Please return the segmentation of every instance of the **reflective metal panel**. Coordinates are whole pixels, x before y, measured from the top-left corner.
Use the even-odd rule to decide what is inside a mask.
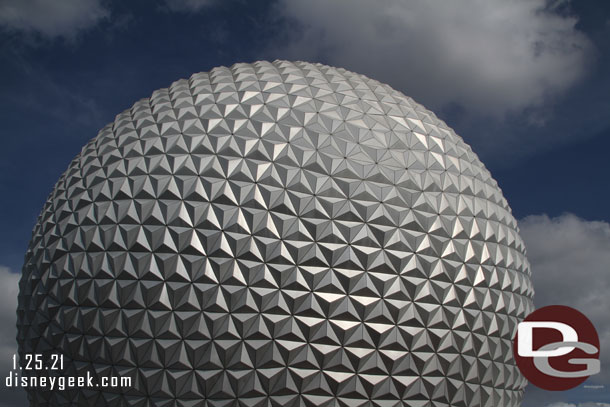
[[[62,353],[65,357],[66,374],[132,376],[130,388],[77,388],[52,392],[37,388],[28,392],[32,405],[191,406],[436,406],[518,406],[525,383],[512,358],[511,341],[518,322],[533,309],[529,267],[515,221],[497,184],[467,144],[432,113],[387,85],[345,70],[306,62],[275,61],[220,67],[160,89],[122,113],[86,145],[59,180],[43,208],[27,252],[20,287],[18,322],[19,353]]]

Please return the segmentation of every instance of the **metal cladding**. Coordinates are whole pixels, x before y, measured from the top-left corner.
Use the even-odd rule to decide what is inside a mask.
[[[525,382],[514,363],[511,342],[517,323],[533,309],[529,267],[516,222],[496,183],[468,145],[432,113],[391,87],[343,69],[302,62],[274,61],[217,68],[159,90],[121,114],[86,145],[59,180],[43,208],[26,255],[20,287],[18,314],[19,353],[63,353],[66,375],[129,376],[134,380],[130,388],[75,388],[52,392],[43,388],[29,389],[31,405],[190,406],[409,406],[519,406]]]

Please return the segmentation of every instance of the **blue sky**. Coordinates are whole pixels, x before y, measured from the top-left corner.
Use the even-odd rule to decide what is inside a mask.
[[[308,60],[343,67],[385,82],[433,110],[472,146],[495,177],[520,222],[532,263],[538,306],[554,303],[576,306],[594,321],[604,344],[610,345],[609,291],[610,287],[610,181],[610,3],[592,0],[547,2],[543,0],[466,0],[461,3],[343,0],[330,3],[320,0],[236,1],[194,0],[136,1],[64,0],[52,3],[41,0],[0,1],[0,195],[0,270],[3,280],[14,282],[14,272],[19,271],[34,222],[49,191],[81,147],[117,114],[175,80],[218,66],[264,59]],[[528,387],[524,406],[585,407],[592,403],[610,403],[610,374],[589,379],[596,389],[581,387],[565,393],[547,393]],[[20,405],[21,396],[11,393],[6,405]],[[5,349],[12,347],[10,338],[0,344]]]

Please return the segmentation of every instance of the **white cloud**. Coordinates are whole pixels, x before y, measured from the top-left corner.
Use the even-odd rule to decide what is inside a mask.
[[[544,215],[527,217],[519,222],[522,236],[526,244],[531,265],[533,282],[536,292],[534,300],[537,307],[556,304],[571,306],[583,312],[594,324],[600,337],[602,372],[590,378],[594,383],[610,379],[610,319],[607,314],[610,309],[610,237],[610,224],[606,222],[584,220],[569,214],[554,218]],[[598,405],[577,405],[583,407],[597,406]],[[610,406],[602,404],[601,407]]]
[[[78,32],[94,26],[101,20],[109,15],[108,10],[101,5],[101,0],[63,0],[59,1],[37,0],[0,0],[0,25],[14,30],[39,33],[44,36],[52,38],[58,37],[73,38]]]
[[[436,0],[380,0],[375,2],[362,0],[339,0],[331,2],[324,0],[280,0],[278,13],[301,24],[302,32],[291,26],[299,35],[272,51],[277,55],[289,58],[321,60],[369,75],[402,90],[419,101],[434,108],[457,103],[471,113],[500,117],[510,112],[519,113],[528,108],[539,107],[567,90],[585,75],[593,46],[586,36],[575,29],[576,19],[548,7],[546,0],[470,0],[455,2]]]
[[[0,332],[0,407],[22,406],[26,404],[24,390],[17,388],[6,388],[4,378],[12,368],[12,356],[17,353],[16,332],[16,320],[17,298],[19,289],[18,285],[20,274],[11,272],[9,268],[0,265],[0,326],[3,327]]]
[[[12,273],[7,267],[0,266],[0,326],[5,327],[15,327],[16,321],[17,297],[19,288],[18,285],[20,275],[16,273]],[[16,346],[16,328],[14,329],[6,329],[0,330],[0,356],[4,358],[7,354],[4,352],[7,348],[14,349]]]

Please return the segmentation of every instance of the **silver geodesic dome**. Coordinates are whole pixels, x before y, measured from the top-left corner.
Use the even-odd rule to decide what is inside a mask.
[[[28,390],[32,405],[184,406],[323,406],[494,407],[519,405],[525,383],[513,361],[511,342],[518,321],[532,310],[532,287],[523,244],[514,219],[499,187],[466,143],[432,113],[389,86],[342,69],[302,62],[275,61],[220,67],[159,90],[121,114],[86,145],[59,180],[43,208],[27,252],[20,287],[18,314],[19,353],[64,354],[64,375],[122,376],[134,379],[128,388],[84,387],[51,392],[43,388]]]

